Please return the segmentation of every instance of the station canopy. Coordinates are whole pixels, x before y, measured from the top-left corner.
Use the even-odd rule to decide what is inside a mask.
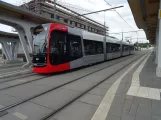
[[[131,10],[135,20],[136,24],[137,25],[139,29],[144,29],[144,30],[146,34],[147,39],[151,42],[149,43],[155,44],[156,40],[156,29],[158,26],[158,19],[159,5],[159,1],[161,0],[128,0]]]

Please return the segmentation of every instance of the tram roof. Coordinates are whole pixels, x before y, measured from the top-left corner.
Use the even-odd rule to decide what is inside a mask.
[[[83,40],[84,39],[92,40],[99,41],[103,42],[104,38],[104,36],[96,34],[86,31],[83,30],[82,32],[83,36]]]

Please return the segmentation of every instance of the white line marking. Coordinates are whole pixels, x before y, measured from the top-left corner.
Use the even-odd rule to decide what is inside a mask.
[[[141,97],[148,98],[149,94],[149,89],[151,88],[145,87],[139,87],[139,90],[137,94],[137,97]]]
[[[160,97],[160,91],[158,89],[154,88],[150,88],[149,93],[149,98],[152,99],[150,98],[155,99],[159,99]]]
[[[139,86],[132,86],[128,89],[130,90],[126,93],[129,95],[134,96],[135,95],[136,96],[138,92],[139,88]]]
[[[127,93],[127,95],[135,96],[140,97],[152,99],[156,100],[160,100],[160,94],[161,90],[160,89],[147,87],[140,86],[140,80],[139,76],[148,59],[150,55],[150,53],[146,58],[140,65],[133,74],[132,79],[132,83]]]
[[[14,112],[16,113],[13,113],[13,115],[23,120],[26,120],[28,117],[18,112]]]
[[[145,58],[145,56],[144,56],[141,58],[136,62],[129,68],[128,69],[128,70],[121,75],[110,88],[107,92],[98,108],[91,120],[105,120],[109,111],[114,98],[120,83],[123,78],[136,66],[139,62]]]

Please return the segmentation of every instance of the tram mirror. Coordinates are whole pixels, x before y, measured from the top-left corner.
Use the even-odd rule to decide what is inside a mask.
[[[33,34],[36,35],[40,33],[41,32],[45,31],[42,25],[35,27],[33,31]]]

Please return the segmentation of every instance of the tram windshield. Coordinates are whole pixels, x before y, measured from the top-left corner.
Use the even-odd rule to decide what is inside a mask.
[[[33,55],[41,55],[46,54],[47,50],[47,30],[48,26],[46,25],[41,25],[36,27],[35,27],[33,31],[33,35],[34,41],[33,39],[34,45],[34,50]]]

